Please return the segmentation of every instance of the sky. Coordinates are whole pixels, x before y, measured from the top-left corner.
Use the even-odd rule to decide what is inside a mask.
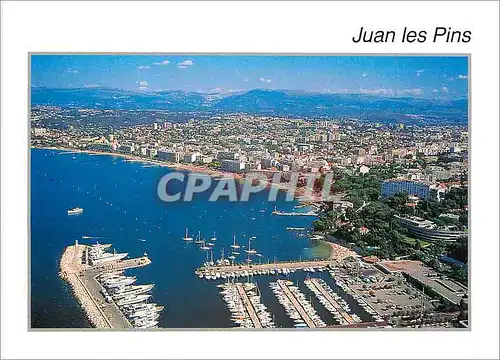
[[[229,93],[259,89],[280,89],[330,93],[358,93],[393,96],[435,97],[452,99],[468,96],[468,57],[417,56],[270,56],[216,55],[177,55],[32,55],[31,62],[32,86],[65,88],[106,87],[135,91],[181,90],[185,91]]]

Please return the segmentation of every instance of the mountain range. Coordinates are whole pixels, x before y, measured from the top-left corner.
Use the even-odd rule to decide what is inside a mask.
[[[65,107],[134,110],[167,110],[173,112],[199,112],[219,114],[224,113],[244,113],[256,115],[315,118],[334,117],[350,117],[379,122],[406,121],[413,122],[417,121],[435,123],[468,123],[468,100],[464,98],[453,100],[442,100],[413,97],[392,97],[362,94],[339,94],[317,93],[283,90],[266,90],[258,89],[240,93],[209,93],[185,92],[180,90],[137,92],[108,88],[77,88],[73,89],[33,87],[31,91],[31,106],[46,105]]]

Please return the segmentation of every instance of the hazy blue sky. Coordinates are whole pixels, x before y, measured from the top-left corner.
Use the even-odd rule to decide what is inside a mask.
[[[468,59],[464,57],[320,56],[200,56],[188,55],[184,56],[130,55],[33,55],[32,60],[32,85],[48,87],[88,87],[101,86],[138,91],[170,90],[231,92],[258,88],[300,90],[324,92],[369,93],[387,95],[401,94],[415,96],[456,98],[466,96],[468,91]]]

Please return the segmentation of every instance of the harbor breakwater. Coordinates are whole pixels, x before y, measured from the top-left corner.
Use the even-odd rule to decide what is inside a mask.
[[[77,300],[82,307],[88,319],[93,326],[97,328],[111,328],[111,325],[93,298],[88,290],[79,277],[80,275],[80,271],[84,270],[85,265],[81,263],[82,254],[85,248],[85,245],[73,245],[66,248],[60,260],[60,271],[59,276],[70,284],[74,295]]]
[[[81,306],[87,318],[94,328],[114,329],[131,329],[135,327],[123,313],[117,303],[111,299],[106,290],[96,279],[104,273],[114,273],[145,266],[150,264],[151,260],[145,255],[143,257],[120,260],[109,261],[103,264],[96,264],[92,265],[89,261],[89,252],[92,246],[84,245],[80,245],[76,241],[74,245],[68,246],[63,253],[60,262],[60,277],[71,285],[72,290],[75,297]]]

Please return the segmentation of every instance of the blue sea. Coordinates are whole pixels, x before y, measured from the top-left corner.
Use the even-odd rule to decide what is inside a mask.
[[[117,252],[128,252],[130,257],[140,257],[146,252],[152,261],[151,265],[138,269],[130,270],[126,273],[137,275],[139,284],[154,283],[153,296],[154,302],[166,306],[160,317],[160,326],[166,328],[223,328],[235,326],[230,322],[230,314],[219,294],[216,281],[207,281],[198,278],[193,272],[206,260],[207,253],[198,249],[194,243],[186,243],[181,239],[187,226],[194,237],[199,230],[206,239],[212,237],[214,230],[218,239],[214,251],[214,258],[220,257],[223,248],[228,256],[234,235],[240,245],[247,245],[249,237],[256,236],[251,245],[262,254],[261,262],[312,258],[316,256],[310,240],[286,229],[286,227],[310,227],[313,217],[292,217],[271,215],[274,208],[285,211],[295,211],[296,202],[288,202],[280,195],[277,202],[267,202],[268,192],[253,194],[248,202],[231,202],[222,198],[215,202],[208,201],[211,191],[195,195],[193,201],[168,203],[160,201],[157,195],[157,183],[161,177],[172,170],[168,168],[130,161],[112,155],[99,155],[43,149],[31,149],[31,324],[33,328],[77,328],[90,326],[67,284],[58,277],[58,263],[63,250],[77,240],[81,243],[112,243]],[[263,276],[256,278],[262,294],[262,301],[274,315],[278,326],[290,328],[293,324],[269,288],[269,282],[277,277]],[[291,276],[308,296],[312,296],[303,285],[304,274],[299,271]],[[332,318],[313,296],[312,300],[324,320],[329,323]],[[77,206],[84,208],[84,214],[68,217],[67,210]],[[329,281],[333,282],[327,272],[315,275]]]

